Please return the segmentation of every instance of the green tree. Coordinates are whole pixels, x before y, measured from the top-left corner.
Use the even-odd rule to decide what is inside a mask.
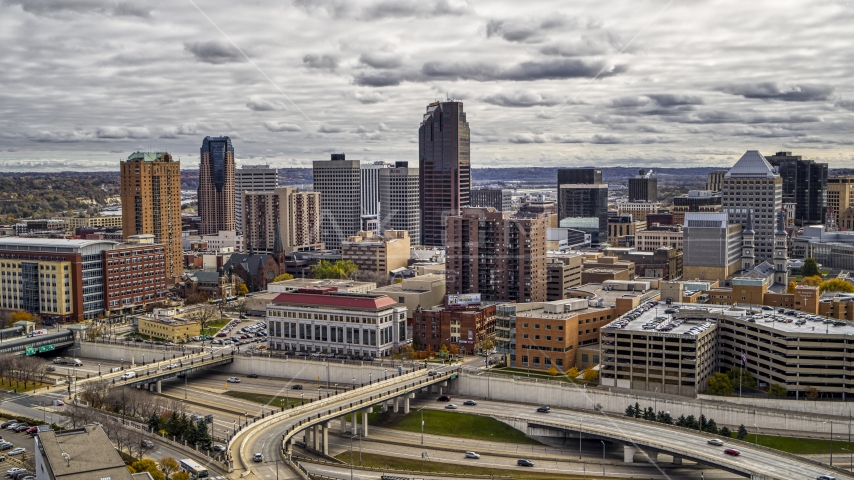
[[[712,375],[708,382],[708,386],[706,392],[711,395],[730,395],[733,390],[732,384],[730,378],[725,374],[718,372]]]
[[[637,404],[637,401],[634,407],[634,417],[636,418],[640,418],[642,414],[642,410],[638,402]]]
[[[161,419],[156,413],[152,413],[147,422],[148,427],[154,432],[158,431],[162,428]]]
[[[714,419],[709,419],[706,423],[706,425],[703,430],[710,433],[714,434],[718,434],[718,428]]]
[[[804,264],[801,269],[801,273],[803,277],[816,276],[820,276],[820,272],[816,260],[813,258],[808,258],[804,260]]]
[[[732,436],[732,433],[728,427],[722,427],[719,431],[719,435],[729,438],[733,437]]]
[[[684,414],[683,413],[676,421],[676,425],[682,427],[687,427],[689,426],[688,421]]]
[[[850,293],[854,292],[854,285],[840,278],[836,278],[822,282],[819,287],[820,292],[837,292]]]
[[[726,374],[730,380],[732,387],[735,388],[740,384],[741,386],[751,388],[756,388],[757,384],[756,380],[749,371],[742,368],[738,368],[730,370]],[[739,376],[741,376],[741,383],[739,383]]]
[[[626,409],[625,411],[625,415],[628,417],[635,417],[635,408],[633,405],[629,405]]]
[[[286,273],[282,273],[274,278],[272,282],[278,282],[283,281],[290,280],[294,279],[294,276],[290,274]]]
[[[737,433],[736,438],[740,440],[744,440],[748,435],[748,432],[746,428],[743,424],[741,424],[738,429]]]
[[[349,260],[340,260],[333,262],[322,260],[319,263],[312,267],[312,274],[314,278],[321,279],[344,279],[348,278],[354,273],[358,271],[358,266],[353,262]]]
[[[643,418],[644,420],[655,421],[656,417],[655,413],[652,407],[648,407],[645,411],[644,409]]]
[[[782,397],[787,395],[787,389],[783,386],[779,384],[773,384],[769,386],[767,394],[770,396]]]
[[[699,425],[698,421],[693,415],[689,415],[686,419],[685,424],[684,426],[691,429],[697,430]]]
[[[208,424],[203,421],[202,419],[195,423],[194,436],[192,443],[198,444],[201,448],[209,449],[213,442],[210,433]]]

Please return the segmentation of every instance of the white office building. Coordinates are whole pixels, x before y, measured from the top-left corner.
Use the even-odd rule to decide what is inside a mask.
[[[380,201],[380,171],[390,167],[384,162],[379,161],[372,163],[361,163],[361,215],[378,215],[378,205]]]
[[[261,191],[271,191],[278,187],[278,170],[268,165],[245,165],[239,169],[235,169],[235,186],[234,193],[235,217],[236,227],[242,234],[243,196],[243,192],[248,191],[252,192]]]
[[[346,160],[344,154],[332,154],[330,161],[313,161],[313,183],[314,191],[321,193],[320,204],[320,212],[321,240],[327,249],[341,249],[341,242],[354,235],[361,229],[361,176],[359,160]]]
[[[407,162],[399,161],[391,168],[380,170],[380,203],[379,222],[381,231],[390,230],[407,230],[412,245],[420,245],[421,241],[420,222],[421,224],[419,177],[419,169],[409,167]]]
[[[773,259],[776,228],[776,219],[782,207],[783,181],[772,165],[758,151],[752,150],[746,152],[724,176],[722,188],[722,211],[727,213],[730,223],[738,223],[747,228],[748,215],[751,211],[755,233],[754,249],[756,260],[761,261]]]
[[[370,294],[341,293],[329,288],[306,288],[290,293],[279,294],[267,307],[268,345],[269,350],[289,350],[310,353],[328,353],[367,357],[387,357],[393,355],[405,343],[407,308],[386,295]]]

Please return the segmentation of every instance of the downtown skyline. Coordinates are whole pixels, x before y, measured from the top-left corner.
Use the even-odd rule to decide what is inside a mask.
[[[7,48],[0,52],[0,169],[7,171],[112,170],[133,150],[168,151],[189,170],[198,167],[198,143],[205,136],[229,135],[236,145],[236,164],[267,162],[276,167],[305,167],[335,151],[363,161],[418,161],[418,129],[425,104],[448,97],[463,101],[471,128],[472,167],[532,166],[729,166],[746,150],[758,149],[766,156],[785,149],[839,168],[851,161],[854,91],[850,84],[853,6],[845,1],[780,5],[773,2],[623,2],[605,5],[595,2],[550,2],[368,1],[260,2],[252,7],[219,2],[30,1],[0,2],[0,40]]]

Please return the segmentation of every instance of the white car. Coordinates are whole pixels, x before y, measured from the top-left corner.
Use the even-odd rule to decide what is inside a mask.
[[[718,439],[712,439],[707,442],[709,445],[722,446],[724,445],[724,442],[722,440]]]
[[[253,457],[253,460],[256,462],[261,462],[263,461],[263,457],[262,453],[255,453]]]
[[[7,453],[7,455],[12,456],[18,455],[22,454],[26,452],[26,448],[20,447],[12,450]]]
[[[6,471],[6,475],[9,476],[11,476],[16,473],[25,471],[25,469],[16,467]]]
[[[226,447],[223,445],[219,444],[215,444],[214,446],[213,444],[213,450],[217,452],[224,452],[226,451]]]
[[[227,382],[232,383],[240,383],[240,379],[236,377],[231,377],[227,379]]]
[[[475,459],[479,459],[480,457],[480,455],[474,452],[473,452],[470,451],[465,453],[465,458]]]

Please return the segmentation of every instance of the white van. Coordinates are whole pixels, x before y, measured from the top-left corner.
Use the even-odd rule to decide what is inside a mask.
[[[132,371],[129,371],[120,376],[119,380],[125,380],[136,377],[136,373]]]

